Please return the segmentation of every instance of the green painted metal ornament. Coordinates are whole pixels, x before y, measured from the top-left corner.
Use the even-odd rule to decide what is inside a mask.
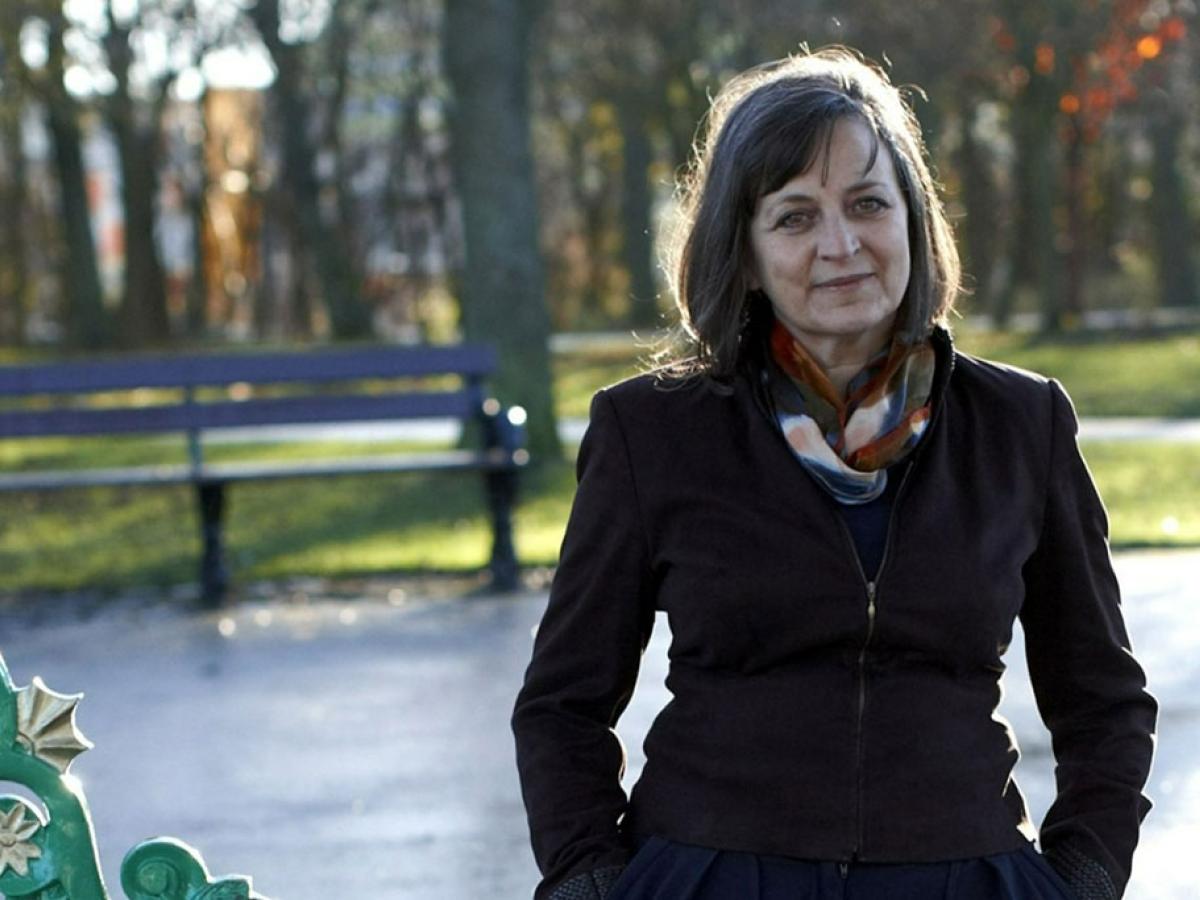
[[[9,782],[27,790],[37,802],[12,794],[0,794],[0,896],[9,900],[110,900],[103,881],[90,814],[79,781],[68,773],[74,759],[92,746],[75,725],[75,712],[83,694],[67,695],[52,691],[37,677],[26,687],[16,688],[0,655],[0,783]],[[120,870],[121,886],[128,900],[267,900],[252,890],[250,878],[235,875],[213,878],[196,850],[176,839],[163,837],[141,842],[126,855]]]
[[[44,826],[33,807],[17,798],[0,798],[0,876],[9,868],[18,875],[28,875],[29,867],[29,860],[38,858],[42,855],[40,847],[28,841]]]

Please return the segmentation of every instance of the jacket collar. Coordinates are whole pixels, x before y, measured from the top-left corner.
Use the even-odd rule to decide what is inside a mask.
[[[931,410],[930,428],[934,427],[940,417],[940,410],[944,404],[948,386],[955,366],[956,356],[952,335],[941,325],[934,327],[930,337],[936,356],[936,364],[930,402]]]

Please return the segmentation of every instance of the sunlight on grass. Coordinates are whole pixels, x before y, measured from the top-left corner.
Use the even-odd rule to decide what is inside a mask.
[[[407,474],[238,484],[227,492],[227,556],[235,581],[303,575],[336,576],[418,570],[467,571],[486,565],[490,550],[490,527],[479,474]],[[102,588],[194,582],[200,549],[193,490],[182,486],[150,489],[101,489],[0,495],[0,590]],[[963,333],[958,340],[967,350],[1059,377],[1071,392],[1081,415],[1200,416],[1200,336],[1193,334],[1153,339],[1040,341],[1027,336]],[[1114,547],[1200,547],[1200,444],[1086,442],[1084,452],[1108,508]],[[0,468],[10,471],[52,467],[111,466],[185,462],[187,454],[182,439],[137,438],[57,439],[0,442]],[[524,565],[541,566],[555,564],[574,489],[573,465],[565,461],[541,465],[524,474],[516,522],[518,553]],[[555,358],[559,414],[584,417],[594,390],[641,371],[639,349],[562,353]],[[205,453],[211,461],[337,457],[434,449],[428,442],[336,442],[209,445]]]
[[[591,396],[600,389],[646,370],[636,350],[632,348],[626,353],[610,353],[600,354],[578,353],[560,355],[554,358],[556,412],[561,417],[586,417],[589,412]]]
[[[149,465],[179,465],[188,461],[187,445],[181,436],[126,436],[27,439],[20,441],[0,441],[0,470],[15,471],[57,468],[98,468]],[[426,441],[361,441],[237,442],[204,444],[204,460],[211,463],[258,460],[265,461],[348,458],[358,456],[442,449],[446,444]]]
[[[331,538],[313,546],[303,547],[256,562],[250,570],[253,575],[268,578],[285,577],[299,571],[319,575],[386,573],[400,570],[457,571],[479,569],[488,563],[490,533],[481,517],[478,521],[465,520],[453,526],[439,526],[380,532],[369,537],[348,541]]]
[[[981,332],[960,328],[956,332],[956,344],[966,352],[1038,372],[1062,380],[1082,416],[1200,417],[1200,341],[1200,335],[1193,333],[1158,337],[1129,337],[1119,333],[1045,340],[1033,335]],[[601,353],[582,351],[559,354],[555,359],[557,409],[560,416],[587,416],[591,396],[599,388],[644,371],[644,353],[631,344],[624,353],[609,349]]]
[[[1070,394],[1081,416],[1200,417],[1200,339],[1200,335],[1190,334],[1159,337],[1122,337],[1119,333],[1102,338],[1079,338],[1045,341],[1033,336],[963,333],[959,339],[964,350],[1060,379]]]
[[[1083,451],[1109,513],[1111,534],[1114,545],[1126,547],[1147,546],[1200,546],[1200,444],[1162,444],[1146,442],[1088,442],[1083,445]]]
[[[465,572],[486,565],[491,541],[480,476],[428,474],[304,480],[238,485],[229,491],[227,525],[230,564],[237,581],[300,575],[343,576],[412,570]],[[144,584],[161,585],[194,581],[200,544],[191,490],[184,487],[143,490],[96,489],[44,494],[0,495],[0,590],[101,588]],[[1094,441],[1083,448],[1110,514],[1114,547],[1200,546],[1200,445]],[[527,472],[517,515],[518,552],[525,565],[555,564],[574,489],[573,465],[563,461]]]

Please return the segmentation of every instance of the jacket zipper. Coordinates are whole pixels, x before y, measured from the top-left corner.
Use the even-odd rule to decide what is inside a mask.
[[[857,859],[862,850],[865,830],[863,810],[864,804],[864,724],[866,697],[866,665],[868,649],[874,634],[877,607],[878,585],[886,566],[893,538],[895,516],[916,460],[915,455],[905,470],[895,496],[888,520],[884,547],[874,579],[868,578],[851,533],[840,513],[835,510],[835,515],[844,535],[865,588],[867,600],[867,632],[857,658],[858,692],[856,714],[856,753],[855,760],[856,782],[856,833],[852,859]]]
[[[868,599],[867,612],[868,622],[867,633],[858,657],[858,669],[859,687],[856,720],[856,837],[850,860],[858,859],[863,845],[865,828],[863,820],[863,725],[866,697],[866,656],[874,630],[878,584],[886,565],[893,537],[895,516],[911,473],[915,468],[930,438],[928,433],[937,419],[945,400],[946,385],[954,367],[954,353],[951,345],[944,373],[939,377],[935,374],[934,392],[937,396],[926,435],[920,441],[906,467],[889,514],[884,548],[874,580],[868,579],[852,535],[836,506],[836,501],[829,501],[833,506],[832,511],[842,531],[866,590]],[[755,390],[753,394],[754,399],[782,439],[789,454],[791,450],[782,434],[774,404],[768,392]],[[843,877],[847,877],[849,862],[840,863]],[[767,379],[764,371],[758,385],[765,385]]]
[[[856,721],[856,823],[855,857],[861,852],[865,840],[864,811],[864,759],[865,751],[864,724],[866,697],[866,666],[867,650],[873,636],[876,610],[876,581],[867,581],[866,586],[868,602],[867,609],[867,633],[858,658],[858,699]]]

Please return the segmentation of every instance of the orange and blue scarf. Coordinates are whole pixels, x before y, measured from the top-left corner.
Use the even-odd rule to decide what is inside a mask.
[[[930,397],[935,367],[935,352],[929,341],[913,345],[896,341],[874,357],[849,383],[844,396],[838,393],[819,364],[782,324],[776,321],[770,337],[770,355],[777,368],[769,379],[777,419],[789,446],[807,471],[838,501],[849,506],[869,502],[882,494],[887,484],[887,467],[902,460],[919,442],[931,417]]]

